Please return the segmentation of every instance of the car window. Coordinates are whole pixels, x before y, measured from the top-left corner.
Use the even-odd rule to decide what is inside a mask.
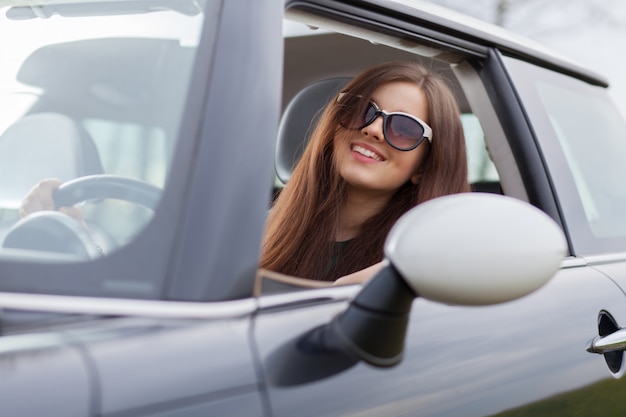
[[[459,84],[451,70],[454,63],[448,62],[448,50],[440,50],[430,47],[419,46],[408,41],[404,43],[381,34],[353,29],[343,34],[343,28],[315,17],[292,12],[283,22],[283,33],[285,37],[285,71],[283,91],[283,108],[302,89],[316,81],[337,76],[353,76],[368,66],[378,62],[398,60],[420,60],[426,67],[433,67],[448,80],[456,95],[460,107],[468,157],[468,177],[470,182],[477,184],[499,182],[498,172],[487,151],[484,134],[480,121],[470,107]],[[307,24],[305,19],[311,19],[313,23]],[[329,25],[319,27],[320,22]],[[455,55],[454,60],[463,59]]]
[[[204,18],[201,2],[189,1],[176,2],[167,7],[155,7],[144,1],[92,3],[90,7],[71,0],[42,5],[36,2],[4,2],[0,12],[0,38],[16,40],[3,43],[0,76],[0,167],[0,241],[5,249],[0,256],[15,258],[26,255],[32,260],[58,255],[59,260],[81,261],[89,258],[68,250],[62,250],[54,243],[49,248],[21,235],[15,238],[14,230],[20,221],[18,208],[23,198],[36,183],[47,178],[57,178],[64,182],[93,175],[103,174],[129,180],[143,191],[149,190],[154,194],[151,199],[156,207],[166,181],[183,114],[184,105]],[[132,241],[151,219],[155,208],[98,195],[85,201],[72,201],[80,204],[89,237],[93,238],[103,254],[108,255]],[[131,197],[136,191],[126,193]]]
[[[284,49],[283,117],[280,124],[277,151],[277,176],[283,181],[288,180],[290,173],[289,164],[298,159],[300,151],[304,148],[321,109],[327,101],[317,102],[318,98],[308,94],[312,85],[329,86],[324,88],[339,88],[352,77],[373,64],[396,61],[417,61],[441,75],[449,85],[457,100],[464,132],[468,162],[468,178],[475,191],[502,193],[498,171],[488,152],[481,122],[471,107],[455,71],[456,64],[474,58],[443,47],[438,48],[421,40],[405,38],[372,28],[359,28],[352,26],[343,26],[336,21],[329,21],[322,17],[293,9],[288,11],[283,25]],[[302,105],[302,97],[309,97],[316,105]],[[275,183],[275,194],[280,191],[282,184],[278,179]],[[335,93],[330,90],[319,95],[325,97],[333,97]]]
[[[472,113],[462,113],[461,118],[465,136],[468,161],[468,179],[470,183],[475,184],[483,182],[499,182],[499,176],[495,166],[488,153],[485,143],[485,139],[483,130],[477,117]]]
[[[626,166],[623,162],[626,155],[626,141],[622,138],[626,125],[624,119],[604,89],[563,75],[508,58],[506,62],[518,87],[518,92],[524,101],[551,175],[555,185],[568,228],[574,237],[574,243],[579,252],[590,253],[608,249],[618,242],[626,240],[626,220],[623,215],[626,208],[626,201],[619,192],[623,187],[620,179],[626,177]]]

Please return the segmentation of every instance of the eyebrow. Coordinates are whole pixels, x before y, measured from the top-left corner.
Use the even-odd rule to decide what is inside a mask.
[[[382,110],[388,113],[402,113],[406,115],[410,115],[411,116],[420,119],[418,120],[422,120],[422,119],[410,112],[403,110],[398,110],[388,111],[383,108],[374,100],[373,96],[371,96],[369,100],[370,102],[374,103],[379,110]]]

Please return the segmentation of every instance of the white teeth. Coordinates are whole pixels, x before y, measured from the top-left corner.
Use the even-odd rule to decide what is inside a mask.
[[[372,159],[379,161],[383,161],[383,159],[377,154],[376,153],[357,145],[353,145],[352,150],[360,154]]]

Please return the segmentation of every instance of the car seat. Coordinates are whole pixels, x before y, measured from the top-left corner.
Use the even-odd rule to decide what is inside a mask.
[[[283,184],[287,182],[307,143],[310,135],[316,123],[323,108],[351,79],[350,77],[336,77],[318,81],[306,87],[296,94],[290,101],[283,113],[279,126],[278,136],[275,159],[275,168],[277,177]]]

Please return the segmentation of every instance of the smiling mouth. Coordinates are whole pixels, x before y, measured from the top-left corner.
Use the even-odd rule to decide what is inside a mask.
[[[374,152],[370,150],[364,148],[358,145],[352,145],[352,146],[351,150],[364,156],[371,159],[378,161],[384,161],[384,160],[381,156]]]

